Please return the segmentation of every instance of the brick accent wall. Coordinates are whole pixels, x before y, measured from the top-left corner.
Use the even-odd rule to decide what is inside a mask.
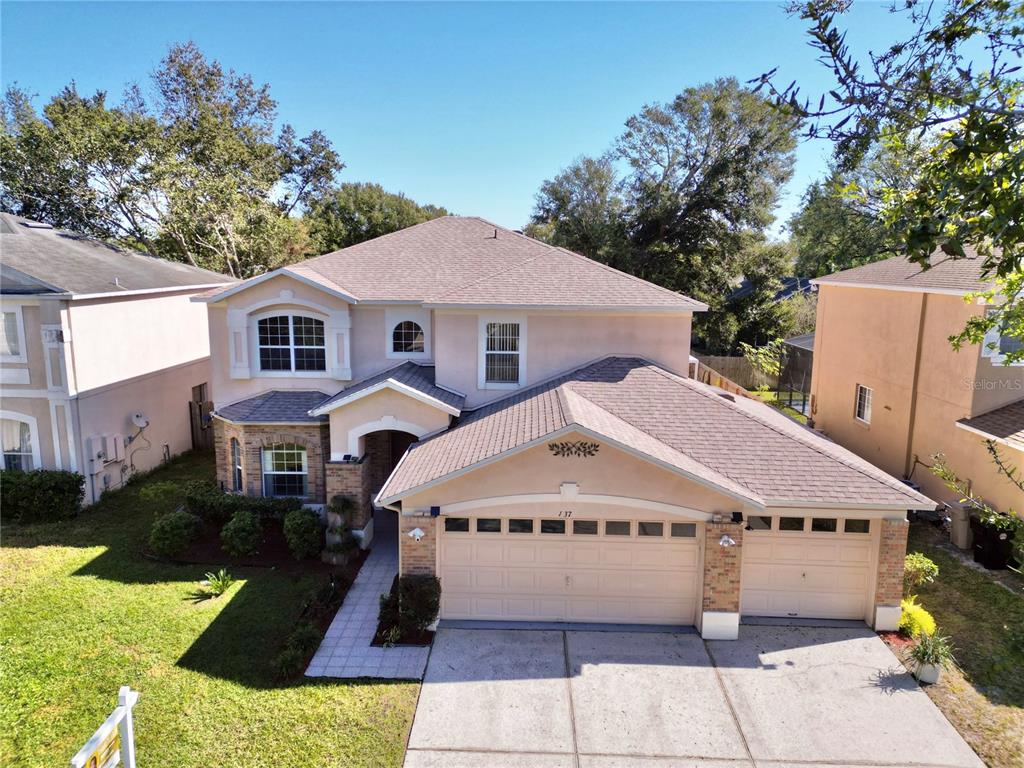
[[[899,606],[903,595],[904,560],[906,553],[909,525],[906,520],[881,520],[881,527],[875,599],[875,606]]]
[[[364,435],[364,460],[367,464],[367,476],[368,486],[367,493],[380,491],[389,473],[391,446],[390,431],[379,431]]]
[[[710,611],[738,613],[740,605],[743,523],[723,522],[719,523],[709,522],[705,524],[705,541],[702,606],[703,611]],[[729,535],[736,543],[735,547],[721,547],[719,542],[723,534]]]
[[[349,496],[357,500],[359,508],[353,519],[353,527],[357,529],[363,528],[369,520],[372,512],[370,494],[371,489],[368,479],[370,467],[365,458],[357,462],[340,462],[330,461],[326,463],[326,495],[328,502],[337,494]]]
[[[439,519],[426,515],[411,515],[399,514],[399,523],[400,575],[436,575],[437,525]],[[418,543],[407,534],[418,526],[426,534]]]
[[[232,424],[215,417],[214,422],[214,443],[218,484],[226,490],[232,490],[232,474],[230,444],[231,438],[239,439],[242,449],[243,486],[245,494],[251,496],[262,496],[262,448],[275,443],[293,443],[305,446],[307,453],[307,500],[312,503],[326,503],[325,460],[329,455],[329,433],[327,423],[318,424],[284,425]]]

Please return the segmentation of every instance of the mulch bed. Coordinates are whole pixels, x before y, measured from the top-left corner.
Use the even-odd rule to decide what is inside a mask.
[[[429,630],[400,636],[398,640],[393,643],[387,643],[385,639],[386,634],[390,627],[378,622],[377,629],[370,645],[379,647],[387,645],[392,645],[396,647],[405,646],[429,646],[432,642],[435,633]],[[393,596],[396,592],[398,585],[398,576],[396,575],[392,583],[390,593]]]

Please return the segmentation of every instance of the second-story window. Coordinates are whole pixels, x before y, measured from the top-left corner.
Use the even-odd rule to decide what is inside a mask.
[[[520,365],[521,349],[520,324],[516,322],[487,322],[486,326],[484,372],[484,381],[489,384],[518,384],[520,380]]]
[[[0,326],[0,359],[9,362],[24,362],[26,358],[23,342],[23,332],[20,309],[2,311]]]
[[[411,321],[402,321],[395,326],[392,336],[392,351],[396,353],[424,353],[424,333],[422,328],[418,323]]]
[[[872,406],[873,390],[867,387],[858,384],[856,390],[855,417],[860,421],[866,424],[870,424],[871,420]]]
[[[283,314],[264,318],[258,321],[258,338],[260,371],[326,371],[326,347],[323,321],[302,315]]]

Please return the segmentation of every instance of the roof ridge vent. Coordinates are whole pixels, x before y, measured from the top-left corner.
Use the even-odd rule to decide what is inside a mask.
[[[724,391],[717,392],[718,396],[731,402],[736,402],[734,395],[728,392]]]
[[[40,229],[51,230],[54,228],[52,224],[42,222],[27,220],[21,223],[24,226],[31,229]]]

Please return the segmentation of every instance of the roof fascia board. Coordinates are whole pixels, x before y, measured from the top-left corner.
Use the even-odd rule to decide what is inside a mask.
[[[978,291],[961,289],[948,289],[928,287],[918,287],[842,281],[832,281],[825,278],[817,278],[812,280],[813,284],[818,285],[895,291],[900,292],[923,293],[958,296],[965,296]]]
[[[194,301],[204,303],[216,303],[276,277],[285,276],[353,304],[359,303],[358,299],[340,290],[335,289],[292,271],[285,267],[283,267],[234,285],[231,288],[209,297],[194,297]]]
[[[484,311],[545,311],[568,312],[589,312],[597,314],[622,313],[653,313],[679,315],[707,311],[707,304],[697,302],[691,307],[651,306],[639,305],[613,306],[528,304],[440,303],[427,301],[423,303],[424,309]]]
[[[461,414],[461,410],[455,408],[412,387],[389,378],[372,386],[309,411],[310,415],[323,415],[375,393],[388,389],[409,397],[456,417]]]
[[[226,423],[242,427],[249,426],[327,426],[328,421],[238,421],[230,419],[214,412],[212,416]]]
[[[844,510],[855,510],[860,509],[898,512],[905,514],[907,510],[920,511],[931,511],[938,507],[937,503],[928,500],[928,504],[922,504],[909,498],[905,504],[883,503],[840,502],[830,501],[809,501],[782,499],[768,499],[765,504],[774,511],[784,508],[823,510],[827,509]]]
[[[55,296],[49,295],[45,298],[66,298],[73,301],[143,295],[205,290],[223,285],[225,283],[211,283],[207,284],[187,285],[146,289],[141,289],[81,294],[70,292],[63,296]]]
[[[441,505],[441,515],[457,515],[463,512],[513,504],[560,503],[604,504],[650,510],[678,516],[688,520],[709,522],[714,514],[693,508],[641,498],[606,494],[595,494],[581,493],[568,497],[560,493],[532,493],[480,498]]]
[[[987,440],[993,441],[1013,449],[1022,450],[1020,446],[1012,444],[1009,440],[986,432],[970,425],[957,421],[955,423],[957,427],[980,436]]]

